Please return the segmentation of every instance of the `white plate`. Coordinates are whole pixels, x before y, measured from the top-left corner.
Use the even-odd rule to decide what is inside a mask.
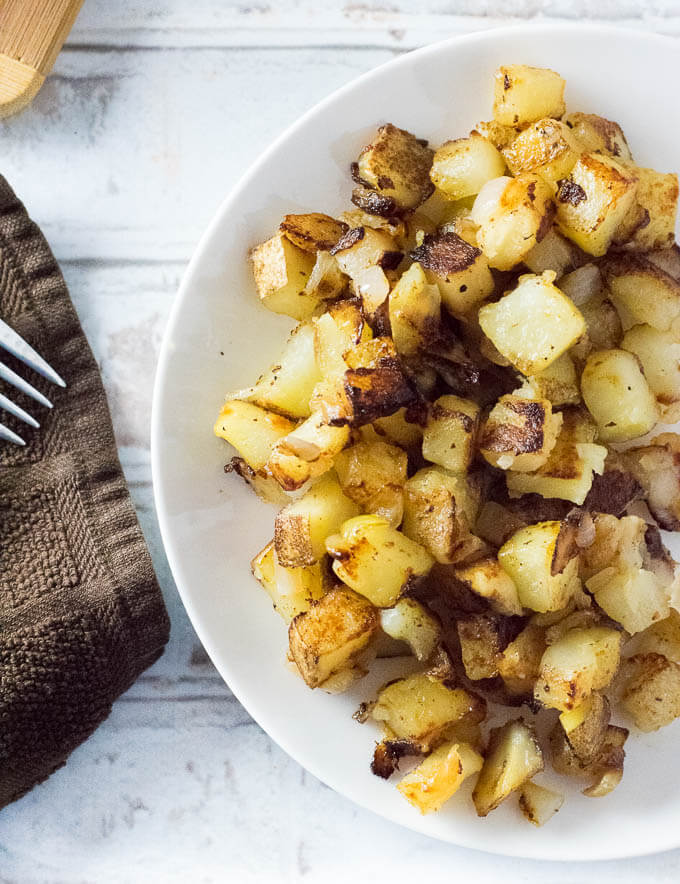
[[[165,334],[156,381],[152,427],[153,471],[157,510],[168,558],[186,609],[213,662],[246,709],[283,749],[318,778],[364,807],[405,826],[453,843],[503,854],[548,859],[590,860],[642,854],[680,846],[680,768],[676,765],[678,726],[652,735],[633,734],[630,740],[623,782],[613,795],[603,800],[588,799],[573,790],[557,817],[541,830],[526,824],[512,799],[483,821],[475,816],[469,800],[453,799],[440,814],[422,817],[388,784],[371,775],[368,767],[377,731],[352,721],[351,714],[385,675],[382,671],[360,683],[351,694],[333,697],[307,688],[284,664],[286,629],[249,573],[249,558],[271,538],[274,509],[256,500],[236,477],[222,472],[230,452],[211,432],[225,392],[246,385],[278,355],[289,323],[258,306],[246,257],[250,247],[270,236],[285,212],[320,210],[334,213],[348,207],[351,186],[347,168],[378,123],[390,122],[436,142],[465,134],[478,120],[491,118],[492,72],[503,62],[553,67],[566,78],[568,108],[599,113],[622,124],[637,162],[666,171],[679,169],[680,119],[677,112],[677,42],[630,30],[568,26],[525,26],[490,31],[454,39],[402,56],[349,84],[315,107],[271,145],[224,201],[197,248],[185,276]]]

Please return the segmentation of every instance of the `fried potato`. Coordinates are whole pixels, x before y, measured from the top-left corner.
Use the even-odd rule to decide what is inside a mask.
[[[567,114],[564,118],[564,123],[570,130],[574,139],[581,145],[581,152],[605,154],[619,160],[631,162],[632,156],[623,132],[618,124],[596,115],[577,112]]]
[[[286,314],[299,321],[309,320],[314,314],[320,304],[320,299],[306,292],[305,288],[315,262],[315,256],[292,243],[283,233],[279,232],[270,239],[253,249],[250,256],[257,290],[261,303],[273,312]]]
[[[431,338],[436,334],[440,323],[441,297],[438,286],[429,283],[421,265],[416,261],[401,277],[390,293],[389,300],[389,316],[392,339],[399,354],[412,357]]]
[[[250,403],[236,400],[226,402],[222,408],[214,427],[215,434],[229,443],[236,449],[251,469],[258,471],[265,467],[278,440],[284,438],[295,429],[295,424],[286,418]]]
[[[680,315],[680,283],[642,256],[625,254],[605,261],[603,270],[610,296],[620,315],[626,329],[638,323],[647,324],[661,331],[668,331]]]
[[[326,588],[322,567],[319,563],[312,566],[289,569],[281,566],[277,559],[273,540],[252,559],[251,568],[253,575],[268,593],[278,614],[288,623],[297,615],[309,609],[312,603],[323,596]]]
[[[564,795],[530,781],[522,786],[519,793],[519,806],[526,819],[534,825],[539,827],[545,825],[560,809],[564,802]]]
[[[460,644],[462,660],[466,675],[471,681],[495,677],[498,673],[498,659],[501,652],[501,641],[499,631],[499,625],[497,619],[490,616],[480,614],[471,616],[458,620],[456,625]]]
[[[635,167],[635,173],[638,178],[636,201],[642,213],[642,223],[634,230],[629,246],[638,250],[663,249],[673,245],[675,233],[679,187],[677,173],[660,173],[652,169]]]
[[[624,709],[632,718],[636,726],[642,731],[651,732],[667,725],[680,716],[680,665],[669,660],[661,654],[649,653],[632,656],[626,661],[622,672],[624,687],[621,702]]]
[[[529,622],[513,641],[508,644],[500,655],[497,663],[499,674],[509,692],[516,695],[531,695],[540,672],[541,661],[546,648],[545,633],[545,628],[533,622]]]
[[[432,181],[437,188],[454,201],[477,194],[486,182],[503,175],[505,168],[505,160],[493,143],[474,130],[469,137],[446,142],[435,152],[430,175]]]
[[[455,574],[458,580],[467,588],[481,597],[488,600],[491,606],[500,614],[508,616],[521,615],[523,611],[516,586],[511,578],[503,569],[495,558],[485,557],[471,564],[455,568]]]
[[[634,354],[640,364],[648,385],[656,400],[661,417],[667,424],[680,419],[680,338],[671,331],[660,331],[649,325],[642,324],[634,326],[627,331],[621,343],[621,348]]]
[[[362,512],[379,515],[387,519],[393,527],[398,527],[403,518],[403,489],[407,476],[407,456],[405,451],[397,446],[387,443],[376,436],[360,440],[337,455],[335,461],[335,469],[341,486],[345,494],[360,507]]]
[[[667,617],[669,613],[669,603],[665,592],[655,574],[643,568],[619,570],[608,568],[585,581],[588,590],[592,592],[597,603],[611,618],[621,624],[628,633],[632,634],[643,631],[653,623]]]
[[[345,223],[336,220],[326,214],[314,212],[306,214],[293,214],[285,215],[280,225],[280,232],[296,246],[304,251],[315,253],[319,251],[329,251],[347,231],[348,227]]]
[[[495,809],[513,792],[521,787],[544,768],[543,756],[533,729],[521,719],[516,719],[491,730],[485,761],[473,791],[473,799],[478,816],[483,817]]]
[[[502,150],[502,154],[512,174],[516,176],[526,172],[535,172],[548,181],[555,184],[569,174],[583,151],[581,146],[566,123],[548,117],[535,122],[520,132],[513,141]],[[554,266],[548,269],[558,270]]]
[[[480,408],[473,402],[454,395],[446,395],[439,398],[433,403],[424,431],[422,449],[425,459],[453,472],[462,472],[468,468],[474,455]]]
[[[429,175],[434,153],[427,144],[410,133],[387,123],[380,128],[370,144],[363,149],[359,156],[355,174],[362,182],[381,196],[384,201],[378,214],[394,214],[395,210],[412,209],[423,203],[433,190]]]
[[[419,661],[424,662],[430,658],[441,640],[441,625],[435,616],[430,612],[417,600],[412,598],[405,598],[399,600],[393,607],[383,609],[380,614],[381,627],[385,633],[394,639],[405,642]]]
[[[523,262],[532,273],[540,274],[547,270],[553,271],[560,280],[561,287],[563,275],[578,272],[575,268],[582,262],[583,254],[575,244],[560,234],[556,227],[551,227],[540,241],[538,241],[524,257]]]
[[[502,125],[521,127],[545,117],[561,117],[565,111],[564,97],[565,80],[554,71],[547,69],[516,64],[501,67],[495,72],[494,83],[494,98],[493,115],[495,120]]]
[[[315,478],[322,475],[332,468],[333,460],[346,444],[349,438],[349,429],[345,426],[330,426],[324,417],[317,412],[313,412],[311,416],[278,440],[274,445],[265,466],[269,470],[281,487],[288,491],[298,490],[311,478]]]
[[[654,438],[649,445],[628,449],[622,457],[624,463],[644,490],[645,499],[650,511],[661,528],[672,531],[680,530],[680,437],[672,433],[664,433]]]
[[[482,426],[479,438],[479,450],[487,462],[500,469],[527,472],[534,471],[545,463],[555,444],[562,422],[562,415],[553,413],[551,403],[546,399],[534,399],[512,394],[501,397]]]
[[[465,743],[447,742],[436,749],[412,771],[403,778],[396,787],[404,797],[423,814],[438,811],[456,792],[464,780],[481,770],[484,758],[471,746]]]

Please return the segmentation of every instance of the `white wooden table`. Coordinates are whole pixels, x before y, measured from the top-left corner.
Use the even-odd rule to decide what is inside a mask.
[[[360,872],[363,880],[400,882],[456,880],[538,882],[676,882],[680,873],[680,851],[638,860],[587,866],[506,860],[437,843],[384,822],[329,790],[294,763],[255,725],[212,668],[183,611],[163,553],[153,508],[149,458],[149,419],[153,374],[163,327],[187,259],[220,199],[273,136],[328,92],[400,52],[449,35],[535,17],[604,20],[680,35],[680,0],[396,0],[341,4],[276,0],[248,5],[229,0],[88,0],[53,73],[31,108],[0,125],[0,168],[41,225],[59,259],[106,385],[123,464],[172,617],[172,637],[165,655],[116,705],[108,721],[48,782],[0,814],[0,884],[19,882],[276,882],[318,881],[333,884]]]

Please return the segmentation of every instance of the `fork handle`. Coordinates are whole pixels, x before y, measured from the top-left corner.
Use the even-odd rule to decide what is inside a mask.
[[[0,0],[0,117],[8,116],[22,109],[30,103],[41,87],[55,60],[85,0]]]

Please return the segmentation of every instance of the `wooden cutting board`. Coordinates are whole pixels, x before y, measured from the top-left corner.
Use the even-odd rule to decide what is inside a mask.
[[[85,0],[0,0],[0,117],[8,116],[22,109],[30,103],[41,87],[55,60]]]

